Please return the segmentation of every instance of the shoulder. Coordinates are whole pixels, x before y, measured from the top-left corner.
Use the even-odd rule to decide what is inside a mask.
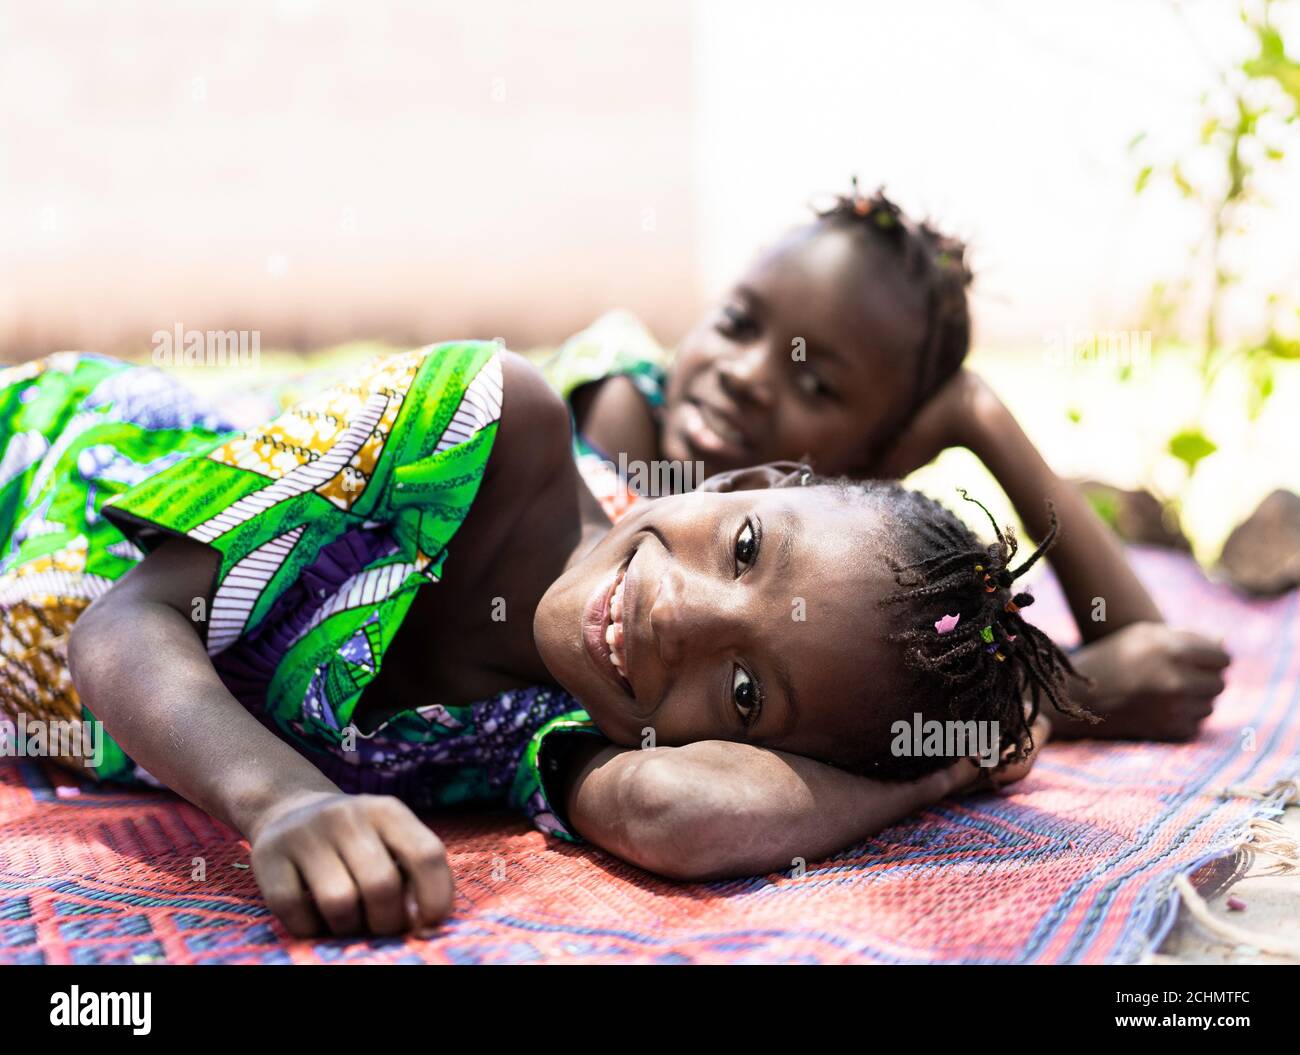
[[[502,350],[503,404],[496,445],[506,461],[519,473],[548,473],[572,460],[571,422],[567,405],[531,363],[516,353]]]
[[[568,409],[561,397],[549,386],[538,369],[524,357],[510,351],[502,351],[503,401],[502,417],[503,429],[532,435],[542,441],[557,434],[564,442],[566,451],[571,426]]]
[[[622,309],[606,313],[585,329],[569,338],[542,366],[548,383],[566,399],[570,399],[579,389],[615,376],[667,369],[668,355],[645,325],[634,315]]]

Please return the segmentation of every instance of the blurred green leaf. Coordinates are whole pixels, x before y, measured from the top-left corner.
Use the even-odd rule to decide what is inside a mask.
[[[1152,165],[1146,165],[1140,171],[1137,177],[1135,185],[1135,193],[1140,194],[1147,185],[1154,169]]]
[[[1188,468],[1189,474],[1194,472],[1198,463],[1216,451],[1217,447],[1198,427],[1181,431],[1170,439],[1168,447],[1169,453],[1183,462]]]
[[[1114,530],[1117,526],[1119,509],[1118,500],[1114,494],[1106,490],[1089,488],[1085,492],[1085,496],[1099,518]]]
[[[1293,360],[1300,359],[1300,339],[1285,337],[1272,329],[1261,346],[1268,354],[1278,359]]]
[[[1247,393],[1247,413],[1251,421],[1257,420],[1274,391],[1274,369],[1272,361],[1267,356],[1252,356],[1249,372],[1249,387]]]
[[[1300,107],[1300,63],[1288,56],[1280,33],[1272,25],[1255,25],[1255,29],[1259,44],[1258,55],[1242,63],[1241,69],[1249,77],[1256,79],[1271,79]]]
[[[1079,424],[1082,418],[1081,411],[1076,407],[1071,406],[1067,411],[1067,416],[1071,423],[1075,424]]]

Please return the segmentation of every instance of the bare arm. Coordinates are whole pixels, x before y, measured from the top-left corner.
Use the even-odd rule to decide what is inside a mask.
[[[1057,733],[1063,738],[1086,736],[1183,741],[1194,739],[1225,685],[1223,673],[1230,660],[1221,645],[1194,633],[1165,626],[1162,614],[1133,571],[1119,541],[1073,485],[1056,477],[1005,406],[983,385],[968,446],[980,457],[1003,485],[1031,535],[1041,539],[1050,526],[1042,496],[1052,499],[1060,522],[1059,542],[1048,556],[1062,586],[1085,646],[1074,657],[1075,668],[1087,678],[1071,682],[1071,698],[1106,719],[1099,727],[1062,714],[1057,720]]]
[[[653,416],[645,400],[628,376],[615,376],[587,384],[576,391],[573,397],[573,406],[578,432],[600,451],[613,459],[621,452],[630,460],[650,461],[659,457],[658,438]]]
[[[1074,656],[1074,666],[1091,680],[1071,683],[1071,698],[1107,720],[1096,726],[1062,714],[1055,718],[1058,737],[1092,736],[1180,741],[1193,738],[1224,687],[1223,672],[1230,660],[1220,645],[1201,636],[1166,626],[1159,610],[1134,573],[1118,540],[1074,487],[1053,473],[1007,408],[975,374],[963,370],[926,405],[902,437],[874,468],[882,475],[902,475],[925,463],[947,446],[966,446],[981,458],[1007,492],[1031,536],[1042,539],[1049,527],[1046,499],[1054,503],[1060,526],[1057,545],[1048,553],[1085,644]],[[1097,598],[1105,601],[1105,619],[1093,619]]]
[[[1050,520],[1045,500],[1052,501],[1060,524],[1058,544],[1047,554],[1060,582],[1084,642],[1092,642],[1137,622],[1163,622],[1162,614],[1130,566],[1118,539],[1073,485],[1056,476],[1005,405],[980,382],[972,420],[973,428],[966,445],[983,461],[1005,489],[1031,537],[1041,540],[1049,530]],[[1093,618],[1097,600],[1105,601],[1105,619]]]
[[[215,672],[190,615],[194,599],[205,599],[217,567],[217,552],[189,540],[171,540],[131,571],[75,623],[68,659],[80,697],[129,755],[150,773],[202,809],[248,835],[267,808],[286,796],[311,792],[338,792],[338,788],[292,749],[269,732],[229,693]]]
[[[963,369],[925,405],[899,441],[872,467],[882,476],[901,476],[926,463],[948,446],[966,446],[982,460],[1005,490],[1031,537],[1041,540],[1051,525],[1046,502],[1052,501],[1059,523],[1058,542],[1048,554],[1084,642],[1092,642],[1137,622],[1163,622],[1160,611],[1130,567],[1120,543],[1074,486],[1059,478],[1048,465],[1008,409],[979,377]],[[1105,600],[1105,620],[1092,618],[1097,597]]]
[[[127,574],[76,621],[69,645],[69,664],[80,697],[127,753],[150,773],[196,805],[239,830],[252,842],[254,871],[270,906],[294,933],[374,931],[387,934],[442,918],[450,908],[451,882],[441,845],[433,834],[396,799],[345,795],[297,752],[266,729],[223,687],[189,615],[195,598],[205,598],[219,559],[215,551],[189,540],[169,540]]]
[[[803,757],[743,744],[719,741],[703,741],[681,747],[634,750],[605,746],[592,748],[578,764],[566,798],[571,824],[585,839],[645,869],[679,880],[701,880],[768,873],[790,868],[796,859],[819,860],[971,785],[977,779],[977,765],[964,759],[912,783],[873,781]],[[997,773],[1001,783],[1018,779],[1028,771],[1031,760]],[[1035,746],[1047,740],[1046,721],[1035,728]]]

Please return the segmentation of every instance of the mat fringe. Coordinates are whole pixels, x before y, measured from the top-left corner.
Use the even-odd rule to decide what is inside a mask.
[[[1268,789],[1263,792],[1237,785],[1223,788],[1219,793],[1220,798],[1243,797],[1259,801],[1270,801],[1280,810],[1292,805],[1300,805],[1300,778],[1279,780]]]
[[[1238,926],[1214,914],[1187,875],[1179,875],[1173,880],[1182,905],[1202,929],[1212,936],[1233,945],[1245,945],[1266,953],[1300,960],[1300,944]],[[1261,855],[1274,858],[1274,862],[1262,871],[1253,872],[1253,876],[1280,876],[1300,873],[1300,841],[1278,822],[1262,817],[1249,819],[1243,838],[1230,852],[1244,852],[1253,859]],[[1239,788],[1224,789],[1223,796],[1233,795],[1269,802],[1281,810],[1300,801],[1300,781],[1293,779],[1278,782],[1265,792]]]

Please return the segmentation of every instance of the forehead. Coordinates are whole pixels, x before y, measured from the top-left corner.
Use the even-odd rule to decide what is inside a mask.
[[[900,353],[914,349],[924,329],[925,301],[919,285],[904,274],[898,254],[871,231],[849,224],[820,222],[795,230],[759,257],[740,283],[759,298],[767,310],[779,316],[781,323],[793,333],[812,334],[824,342],[855,350]]]
[[[890,545],[875,502],[844,494],[834,487],[767,491],[763,501],[775,529],[791,535],[773,542],[792,546],[782,617],[789,621],[771,643],[777,658],[786,665],[798,700],[796,720],[770,746],[833,761],[855,758],[864,738],[886,735],[895,710],[890,687],[896,684],[897,647],[887,640],[897,613],[879,602],[897,588],[888,560]]]

